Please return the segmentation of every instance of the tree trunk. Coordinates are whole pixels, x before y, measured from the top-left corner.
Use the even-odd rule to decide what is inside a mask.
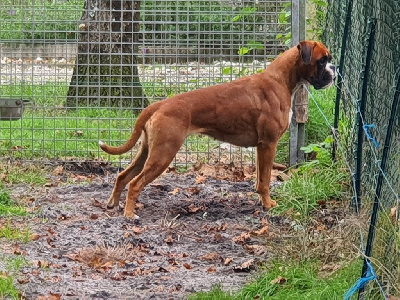
[[[135,53],[138,53],[140,4],[141,1],[117,0],[86,0],[83,14],[81,19],[76,63],[71,80],[66,102],[66,107],[71,108],[86,106],[135,108],[143,108],[147,106],[148,102],[143,92],[139,79]]]

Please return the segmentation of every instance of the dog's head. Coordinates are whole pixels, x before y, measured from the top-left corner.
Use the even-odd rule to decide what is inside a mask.
[[[301,77],[312,85],[313,85],[315,89],[321,89],[330,87],[333,84],[336,73],[335,66],[330,63],[331,59],[331,56],[328,50],[322,43],[314,41],[301,41],[297,46],[301,59],[302,66],[302,70]]]

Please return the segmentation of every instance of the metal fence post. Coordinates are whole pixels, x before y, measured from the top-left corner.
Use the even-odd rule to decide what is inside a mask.
[[[360,93],[360,99],[358,104],[359,106],[357,112],[357,137],[356,160],[355,181],[356,199],[354,199],[352,204],[356,209],[358,213],[361,208],[361,186],[362,160],[363,150],[364,128],[363,123],[365,110],[367,99],[367,91],[369,78],[371,58],[373,52],[375,31],[376,19],[374,18],[369,18],[368,23],[366,43],[367,43],[367,50],[365,54],[363,65],[362,78],[363,82]]]
[[[307,121],[308,113],[308,94],[304,87],[301,87],[295,94],[292,100],[292,104],[293,114],[289,129],[290,139],[289,162],[291,166],[304,161],[304,152],[299,149],[305,145],[305,122]],[[292,0],[291,15],[291,26],[292,38],[291,40],[292,46],[296,46],[301,41],[305,39],[306,35],[306,0]],[[300,115],[298,111],[303,111],[304,113]],[[295,109],[300,108],[302,109]]]
[[[333,131],[334,140],[332,150],[332,160],[335,161],[336,159],[337,141],[336,143],[337,132],[339,121],[339,116],[340,104],[342,89],[343,79],[340,77],[343,73],[345,54],[347,45],[349,29],[350,28],[352,11],[353,5],[353,0],[349,0],[347,7],[346,14],[346,21],[343,32],[340,57],[339,67],[338,65],[339,75],[337,81],[337,87],[335,103],[335,109]]]

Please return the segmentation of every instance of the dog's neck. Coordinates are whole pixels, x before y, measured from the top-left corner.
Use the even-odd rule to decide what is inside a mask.
[[[292,94],[301,86],[304,84],[308,84],[307,80],[302,79],[298,71],[298,68],[293,68],[293,66],[298,65],[301,59],[299,51],[297,47],[293,47],[284,53],[276,58],[266,69],[264,72],[270,77],[276,78],[279,83],[287,86],[288,90],[290,90]]]

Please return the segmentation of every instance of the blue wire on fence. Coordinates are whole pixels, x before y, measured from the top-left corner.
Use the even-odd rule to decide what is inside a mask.
[[[370,134],[369,129],[373,129],[377,126],[374,123],[372,124],[363,124],[363,128],[368,139],[372,141],[374,144],[377,149],[379,146],[379,142]]]
[[[354,285],[346,294],[344,299],[348,299],[357,291],[369,281],[374,280],[377,284],[384,299],[386,300],[388,299],[384,291],[382,286],[377,278],[376,274],[372,266],[368,260],[367,261],[368,270],[365,277],[359,279]],[[310,97],[313,101],[328,125],[331,129],[333,133],[333,136],[336,141],[338,145],[338,149],[340,150],[344,160],[351,175],[353,186],[353,191],[355,197],[355,185],[354,174],[350,165],[346,158],[345,153],[340,143],[336,134],[335,128],[331,125],[329,120],[320,107],[314,96],[310,91],[306,85],[305,87]],[[377,164],[379,169],[382,173],[387,182],[394,193],[400,204],[400,199],[383,170],[381,169],[379,164]],[[356,98],[351,94],[350,89],[346,86],[346,82],[339,72],[339,76],[341,76],[345,87],[350,95],[350,97],[356,105],[358,101],[354,99]],[[361,247],[361,252],[365,253],[364,244],[364,237],[361,227],[360,229]],[[362,126],[365,132],[370,128],[374,128],[376,124],[372,124],[367,126],[369,127]],[[378,162],[376,155],[374,151],[372,151],[375,157],[375,162]],[[364,120],[362,119],[363,124],[365,124]]]
[[[374,280],[377,278],[376,274],[371,264],[367,259],[367,263],[368,269],[364,277],[359,278],[357,281],[349,290],[344,296],[344,300],[346,300],[350,299],[353,294],[366,285],[369,281]],[[386,300],[386,296],[384,294],[384,296]]]

